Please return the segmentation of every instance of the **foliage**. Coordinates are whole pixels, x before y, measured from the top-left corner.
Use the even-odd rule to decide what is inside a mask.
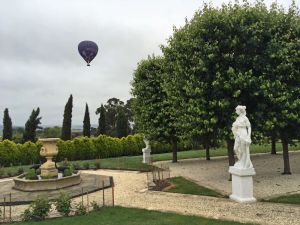
[[[62,130],[61,139],[64,140],[70,140],[71,138],[71,133],[72,115],[73,102],[73,98],[72,94],[71,94],[65,106],[63,120]]]
[[[85,205],[81,202],[77,204],[76,207],[75,211],[75,215],[86,215],[87,213],[87,209]]]
[[[94,168],[96,169],[100,169],[101,167],[101,165],[100,160],[96,160],[94,163]]]
[[[38,176],[37,175],[33,169],[32,169],[27,172],[25,177],[27,178],[25,179],[32,180],[38,180]]]
[[[101,210],[102,207],[95,201],[91,202],[91,203],[93,210],[93,211],[97,211]]]
[[[103,134],[101,135],[107,134],[107,129],[106,120],[106,116],[105,118],[106,111],[102,103],[101,106],[101,107],[96,110],[96,114],[99,114],[98,125],[97,133],[98,135]]]
[[[177,162],[177,143],[178,139],[177,135],[176,118],[175,113],[177,110],[176,105],[172,105],[164,88],[164,82],[166,74],[166,62],[163,57],[148,56],[148,60],[143,60],[137,64],[138,66],[134,73],[134,76],[132,84],[132,93],[135,98],[133,107],[134,115],[134,120],[139,131],[145,134],[148,139],[162,141],[172,144],[173,154],[174,152],[173,162]]]
[[[62,131],[61,127],[56,126],[52,127],[48,127],[41,129],[43,130],[37,131],[37,136],[41,138],[59,138],[61,137],[61,133]]]
[[[25,168],[21,167],[19,168],[18,169],[17,174],[19,175],[24,173],[24,169]]]
[[[63,172],[63,177],[73,176],[72,175],[72,170],[67,168],[67,170],[66,168]]]
[[[69,215],[71,211],[71,202],[72,202],[71,198],[68,194],[64,192],[60,192],[59,196],[55,201],[55,206],[57,211],[63,216],[69,216]]]
[[[30,116],[25,125],[25,128],[23,136],[23,143],[27,142],[28,141],[36,142],[36,130],[42,128],[38,125],[41,124],[41,117],[38,117],[40,112],[39,106],[35,111],[34,108]]]
[[[4,110],[3,125],[3,136],[2,140],[8,139],[6,140],[12,140],[12,123],[11,118],[10,118],[8,109],[7,108]]]
[[[39,196],[31,203],[29,208],[24,211],[22,215],[22,220],[25,221],[36,220],[36,221],[40,220],[44,220],[48,215],[51,208],[51,204],[47,198],[42,196]]]
[[[83,165],[83,169],[87,170],[90,169],[90,164],[87,162],[86,161]]]
[[[117,114],[116,125],[116,134],[118,138],[125,137],[128,135],[128,131],[129,125],[128,119],[123,111],[122,110]]]
[[[91,135],[91,129],[90,118],[88,104],[86,103],[85,113],[83,123],[83,136],[90,137]]]

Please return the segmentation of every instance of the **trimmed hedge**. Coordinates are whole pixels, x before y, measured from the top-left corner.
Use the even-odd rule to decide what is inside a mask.
[[[142,155],[142,150],[145,146],[142,134],[134,134],[136,135],[131,135],[121,138],[116,138],[104,135],[100,135],[97,137],[78,137],[69,141],[60,140],[58,143],[58,147],[59,151],[58,160],[62,160],[66,158],[70,161],[77,160],[82,160],[102,158]],[[9,140],[0,141],[0,166],[26,165],[40,162],[41,158],[39,153],[41,146],[40,142],[35,143],[27,142],[24,144],[17,144]],[[171,145],[157,142],[151,142],[152,153],[163,153],[171,151]],[[187,150],[192,148],[193,146],[182,143],[178,143],[178,151]]]

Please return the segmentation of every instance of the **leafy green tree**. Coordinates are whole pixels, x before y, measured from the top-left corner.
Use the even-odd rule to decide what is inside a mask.
[[[164,141],[169,143],[172,145],[173,157],[173,162],[177,162],[177,145],[178,139],[177,132],[177,128],[175,123],[176,119],[174,113],[177,109],[171,103],[163,87],[165,74],[165,62],[163,57],[149,56],[147,60],[143,60],[138,63],[138,66],[134,73],[134,76],[132,84],[132,93],[135,99],[133,109],[134,121],[139,131],[144,133],[146,137],[152,140]]]
[[[124,102],[117,98],[111,98],[106,102],[108,103],[104,105],[106,113],[105,115],[106,123],[107,134],[111,136],[117,136],[116,126],[117,116],[120,111],[124,109]]]
[[[62,131],[61,127],[55,126],[53,127],[47,127],[42,129],[44,130],[37,131],[37,136],[41,138],[59,138],[61,135],[61,129]]]
[[[8,109],[7,108],[4,110],[3,125],[3,140],[8,139],[8,140],[12,140],[12,123],[11,118],[10,118]]]
[[[41,121],[40,121],[42,117],[39,117],[39,115],[40,111],[39,106],[35,111],[34,108],[30,116],[25,125],[25,128],[23,136],[23,143],[30,141],[35,142],[36,140],[36,131],[37,129],[41,129],[43,128],[39,126],[41,123]]]
[[[71,140],[71,133],[72,117],[73,99],[73,98],[72,94],[71,94],[65,106],[63,120],[62,130],[61,139],[64,140]]]
[[[106,111],[104,106],[103,105],[102,103],[101,106],[102,107],[97,108],[96,113],[97,114],[99,114],[98,124],[97,135],[104,134],[102,135],[107,134],[106,115],[105,117],[106,113]]]
[[[83,123],[83,136],[85,136],[90,137],[91,133],[91,129],[90,118],[88,104],[86,103],[85,113]]]
[[[254,134],[254,141],[262,137],[262,135],[274,130],[279,133],[282,140],[284,153],[284,173],[289,174],[288,152],[287,148],[290,141],[297,136],[296,129],[299,125],[299,49],[298,45],[299,39],[299,19],[298,12],[293,5],[287,13],[275,3],[270,10],[260,0],[253,5],[246,1],[225,5],[220,8],[216,8],[206,5],[195,14],[191,21],[186,21],[186,25],[179,29],[174,28],[174,34],[169,40],[167,46],[161,46],[168,66],[168,75],[165,80],[165,89],[168,94],[168,98],[177,109],[177,126],[183,136],[194,136],[205,144],[212,145],[219,138],[227,140],[227,145],[230,165],[234,165],[233,143],[231,131],[231,125],[235,118],[234,109],[237,105],[246,105]]]
[[[120,111],[117,116],[116,127],[117,137],[121,138],[122,137],[126,137],[128,135],[129,125],[128,119],[125,114],[125,112],[121,111]]]

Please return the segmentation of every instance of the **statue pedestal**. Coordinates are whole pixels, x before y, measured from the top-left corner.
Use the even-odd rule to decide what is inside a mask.
[[[150,152],[151,154],[151,149],[147,149],[145,148],[142,150],[143,154],[143,163],[150,164],[151,164],[151,156]]]
[[[230,195],[230,199],[232,199],[238,202],[243,203],[249,203],[256,202],[256,200],[253,196],[253,180],[252,176],[256,175],[254,168],[245,169],[241,169],[233,166],[230,166],[229,171],[232,175],[232,194]]]

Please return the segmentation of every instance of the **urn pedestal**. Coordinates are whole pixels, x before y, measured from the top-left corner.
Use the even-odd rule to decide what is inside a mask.
[[[39,139],[43,146],[40,151],[40,155],[46,158],[47,160],[45,163],[40,166],[41,172],[41,177],[44,178],[57,178],[58,176],[58,171],[55,166],[55,164],[52,160],[58,153],[57,144],[57,140],[58,142],[59,138],[47,138],[45,139]]]
[[[243,169],[232,166],[230,166],[229,171],[232,175],[232,194],[230,195],[230,199],[232,199],[238,202],[243,203],[249,203],[256,202],[256,200],[253,195],[253,179],[252,177],[256,174],[254,168]]]

